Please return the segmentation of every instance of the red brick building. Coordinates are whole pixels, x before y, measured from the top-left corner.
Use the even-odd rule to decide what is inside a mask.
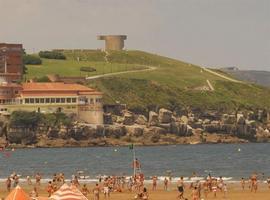
[[[8,82],[20,80],[22,78],[23,70],[23,58],[22,60],[23,52],[23,48],[22,44],[14,44],[0,43],[0,77],[4,78]]]

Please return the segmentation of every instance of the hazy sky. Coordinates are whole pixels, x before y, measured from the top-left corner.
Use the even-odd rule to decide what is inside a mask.
[[[164,55],[197,64],[212,66],[240,66],[241,68],[270,70],[270,0],[0,0],[0,42],[11,42],[22,43],[29,52],[37,51],[41,49],[66,48],[100,48],[104,46],[103,41],[96,41],[96,34],[127,34],[126,48],[143,50]]]

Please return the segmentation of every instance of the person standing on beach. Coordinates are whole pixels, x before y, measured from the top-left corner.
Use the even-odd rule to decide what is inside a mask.
[[[36,177],[36,185],[40,185],[41,179],[41,175],[38,173],[37,172],[35,179]]]
[[[13,180],[14,178],[14,183],[13,187],[15,188],[19,183],[19,177],[16,173],[14,177]]]
[[[245,188],[245,180],[242,176],[241,181],[241,187],[243,191]]]
[[[9,176],[6,181],[6,183],[7,191],[10,192],[11,188],[11,182],[12,182]]]
[[[31,177],[29,176],[27,176],[27,181],[28,185],[32,185]]]
[[[167,191],[168,191],[168,185],[169,179],[168,181],[167,177],[165,177],[164,182],[164,190]]]
[[[223,186],[223,198],[227,198],[227,190],[228,192],[227,186],[225,183]]]
[[[157,187],[157,178],[155,175],[152,179],[152,190],[155,191],[156,191]]]
[[[267,181],[266,181],[268,185],[269,190],[270,188],[270,177],[268,177]]]
[[[94,200],[99,200],[100,190],[99,184],[97,182],[93,190],[94,198]]]
[[[254,192],[256,193],[258,188],[257,175],[255,172],[251,177],[251,192],[255,191]]]
[[[110,182],[109,184],[109,180],[107,177],[104,181],[103,186],[104,198],[106,199],[110,199],[110,190],[109,186]]]
[[[81,190],[82,193],[86,198],[89,193],[90,193],[86,185],[87,184],[84,184]]]
[[[214,196],[215,199],[217,196],[217,194],[218,184],[216,179],[213,179],[212,185],[212,189]]]
[[[206,199],[208,196],[208,191],[209,193],[208,187],[209,189],[208,185],[208,181],[206,178],[204,182],[203,181],[203,185],[204,195]]]
[[[185,199],[184,196],[184,181],[182,176],[178,182],[177,186],[179,193],[178,197],[176,198],[181,199]]]
[[[50,197],[54,191],[53,186],[51,181],[49,181],[47,187],[48,197]]]
[[[199,200],[199,194],[197,186],[196,188],[195,186],[192,190],[191,196],[192,194],[192,200]]]

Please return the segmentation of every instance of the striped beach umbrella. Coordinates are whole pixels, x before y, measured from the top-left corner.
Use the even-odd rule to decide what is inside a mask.
[[[53,194],[49,199],[50,200],[87,200],[87,198],[75,187],[68,186],[67,184],[64,184],[54,193]]]
[[[29,196],[27,194],[20,186],[16,186],[16,188],[12,190],[9,194],[5,199],[6,200],[29,200]]]

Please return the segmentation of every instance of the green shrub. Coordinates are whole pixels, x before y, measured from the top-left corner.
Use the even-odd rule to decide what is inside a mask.
[[[42,120],[43,117],[41,113],[34,112],[20,111],[13,111],[10,118],[10,124],[11,126],[20,127],[26,127],[33,128],[37,126]]]
[[[46,76],[41,76],[43,77],[39,77],[34,80],[37,82],[51,82],[49,78]]]
[[[80,71],[88,72],[92,72],[96,71],[96,69],[92,67],[82,67],[81,66]]]
[[[40,50],[39,55],[41,58],[54,59],[64,60],[66,59],[65,55],[62,54],[62,53],[55,51],[41,51]]]
[[[62,124],[63,125],[70,125],[72,121],[72,117],[68,116],[65,114],[60,112],[58,113],[46,113],[46,114],[33,111],[34,112],[22,111],[13,111],[10,118],[10,123],[11,127],[22,127],[35,129],[39,124],[44,124],[48,126],[58,126]]]
[[[37,56],[31,55],[24,54],[26,55],[23,55],[23,61],[24,65],[40,65],[42,64],[42,60]]]

